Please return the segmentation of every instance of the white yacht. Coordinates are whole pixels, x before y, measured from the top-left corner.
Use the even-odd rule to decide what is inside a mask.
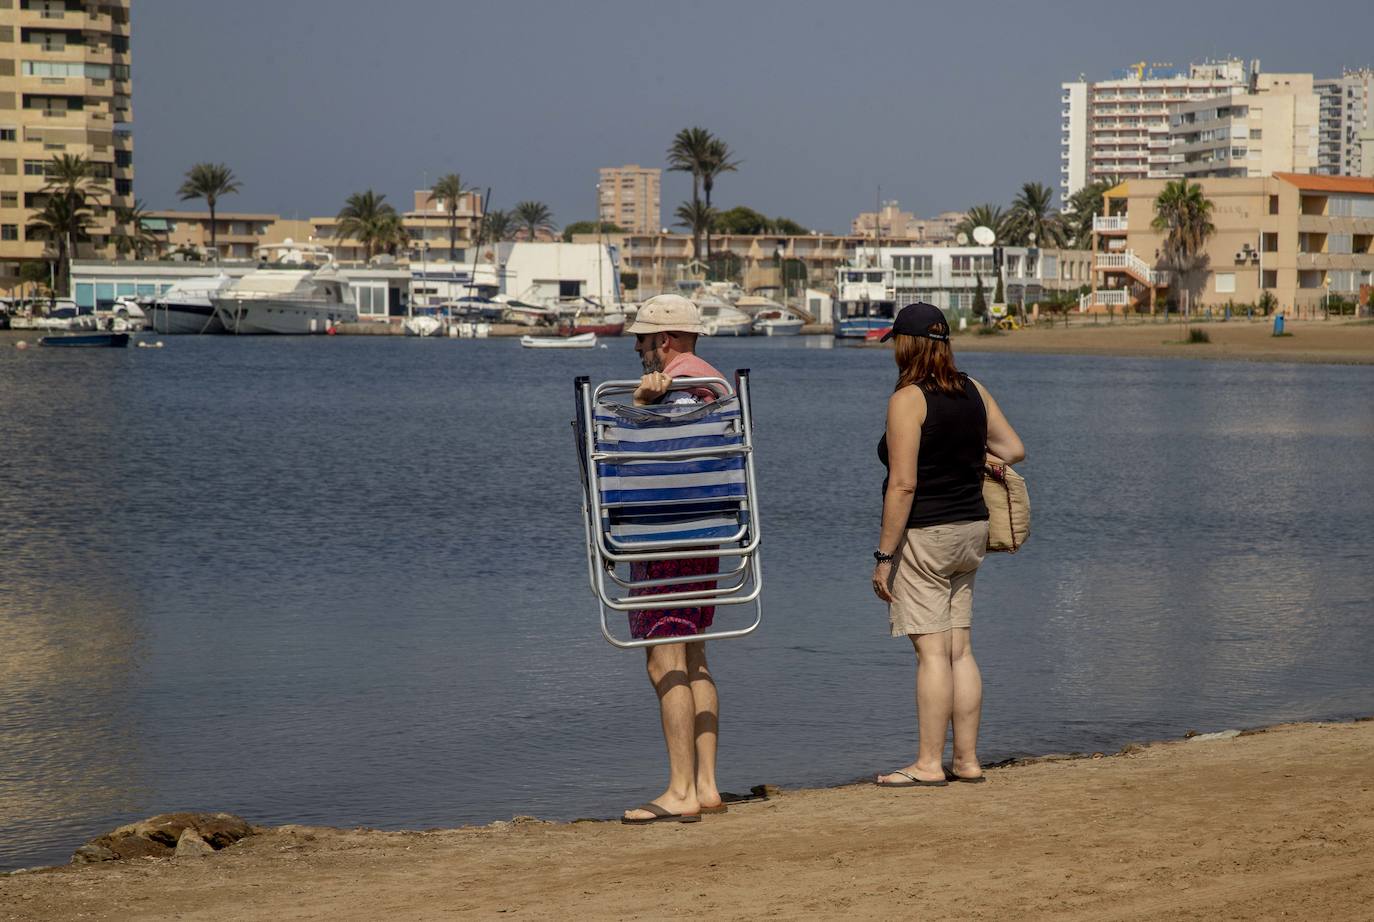
[[[275,334],[298,335],[330,332],[338,323],[358,321],[358,311],[345,278],[331,268],[315,270],[294,270],[272,269],[254,271],[210,297],[216,312],[227,332],[242,334]]]
[[[162,334],[175,334],[224,333],[225,329],[210,299],[232,283],[232,279],[222,273],[216,276],[186,279],[177,282],[151,303],[146,312],[153,329]]]
[[[709,336],[749,336],[752,331],[752,318],[746,313],[730,305],[716,296],[704,292],[697,294],[694,300],[699,309],[702,323]]]

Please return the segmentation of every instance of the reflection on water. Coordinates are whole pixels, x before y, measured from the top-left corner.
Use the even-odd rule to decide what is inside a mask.
[[[63,861],[81,840],[130,819],[169,809],[231,809],[257,821],[426,828],[531,813],[553,817],[609,815],[657,790],[663,771],[660,730],[639,654],[616,651],[601,641],[586,583],[569,424],[572,376],[625,377],[637,367],[628,340],[591,352],[536,353],[506,341],[170,339],[167,350],[68,355],[0,349],[0,831],[0,868]],[[1373,368],[972,354],[963,364],[992,388],[1029,445],[1035,533],[1023,553],[991,560],[978,580],[975,643],[986,681],[983,757],[1102,748],[1199,729],[1374,712],[1369,611],[1374,483],[1361,472],[1374,453]],[[886,615],[867,590],[882,474],[874,453],[893,376],[888,354],[807,338],[707,342],[705,353],[722,368],[752,367],[768,573],[764,626],[756,636],[712,647],[723,698],[723,783],[835,784],[907,760],[915,741],[910,644],[886,637]]]

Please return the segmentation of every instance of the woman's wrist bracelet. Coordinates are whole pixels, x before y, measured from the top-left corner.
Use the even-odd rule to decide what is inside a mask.
[[[886,554],[876,549],[873,555],[875,560],[879,563],[888,562],[892,562],[895,558],[895,554]]]

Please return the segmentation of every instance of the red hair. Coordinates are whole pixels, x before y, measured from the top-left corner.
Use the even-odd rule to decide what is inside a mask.
[[[952,396],[964,395],[962,376],[955,364],[950,342],[902,334],[894,336],[894,357],[900,372],[895,390],[910,385],[934,389]],[[932,324],[931,332],[948,335],[947,324]]]

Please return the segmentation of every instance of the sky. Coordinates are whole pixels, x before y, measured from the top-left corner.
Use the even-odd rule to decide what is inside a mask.
[[[482,0],[135,0],[133,7],[135,194],[152,209],[204,206],[180,203],[175,193],[187,168],[198,161],[224,162],[243,184],[220,208],[306,218],[337,213],[348,194],[372,188],[405,209],[413,192],[448,171],[491,193],[493,209],[531,198],[549,204],[559,225],[595,217],[597,168],[628,163],[666,167],[664,153],[678,129],[700,124],[726,141],[742,161],[738,170],[717,180],[714,205],[744,205],[824,231],[845,231],[856,214],[889,199],[922,216],[984,202],[1004,204],[1032,179],[1058,187],[1060,82],[1079,78],[1105,79],[1134,61],[1185,64],[1217,55],[1261,60],[1263,70],[1337,75],[1343,67],[1374,66],[1374,2],[1225,2],[880,2],[816,0],[706,2]],[[685,174],[664,172],[663,222],[691,192]]]

